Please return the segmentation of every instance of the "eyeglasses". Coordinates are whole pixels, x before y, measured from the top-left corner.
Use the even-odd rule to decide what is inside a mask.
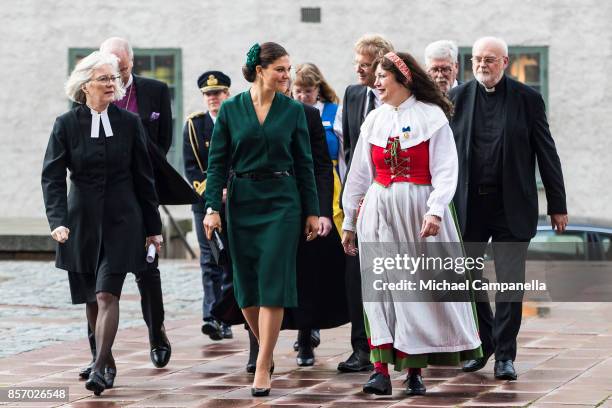
[[[371,63],[360,63],[356,61],[354,61],[353,64],[354,66],[359,68],[360,69],[368,69],[372,67],[374,65]]]
[[[93,79],[89,81],[93,81],[98,82],[104,84],[108,84],[114,82],[120,78],[120,76],[102,76]]]
[[[471,58],[472,63],[479,64],[483,61],[486,65],[490,65],[496,62],[501,59],[503,59],[503,57],[491,57],[493,56],[482,57],[476,56]]]
[[[445,66],[447,67],[431,67],[426,70],[430,73],[441,74],[450,74],[452,71],[452,67],[451,67]]]

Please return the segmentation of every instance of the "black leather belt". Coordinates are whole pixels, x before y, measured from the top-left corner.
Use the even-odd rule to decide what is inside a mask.
[[[289,176],[292,174],[288,171],[280,171],[278,172],[254,172],[240,173],[236,173],[236,177],[241,178],[247,178],[253,180],[257,180],[276,179]]]
[[[492,194],[499,192],[499,189],[497,185],[478,185],[477,188],[477,192],[479,195],[483,195]]]

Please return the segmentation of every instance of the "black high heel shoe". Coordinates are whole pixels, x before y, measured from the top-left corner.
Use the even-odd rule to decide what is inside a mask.
[[[87,381],[86,380],[85,387],[86,389],[92,391],[98,397],[106,388],[106,383],[103,375],[99,371],[92,370]]]
[[[115,378],[117,373],[117,369],[112,367],[106,367],[105,370],[104,375],[104,379],[106,384],[106,388],[109,389],[113,388]]]
[[[260,388],[252,387],[251,390],[251,395],[255,397],[264,397],[269,395],[271,388]],[[270,378],[271,380],[275,367],[274,362],[273,360],[269,371]]]

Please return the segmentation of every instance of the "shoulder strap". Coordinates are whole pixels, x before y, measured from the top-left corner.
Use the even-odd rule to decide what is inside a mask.
[[[323,122],[329,122],[330,126],[323,126],[327,129],[332,129],[334,124],[336,114],[338,107],[338,105],[333,103],[325,103],[324,106],[321,118]]]
[[[189,137],[190,143],[199,168],[204,175],[207,172],[203,168],[202,162],[199,156],[199,144],[197,138],[195,127],[193,123],[193,119],[190,114],[187,120]]]

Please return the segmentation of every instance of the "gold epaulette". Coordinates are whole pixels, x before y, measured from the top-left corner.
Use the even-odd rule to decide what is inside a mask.
[[[193,181],[193,187],[197,194],[202,195],[204,192],[206,188],[206,179],[201,182],[197,181]]]
[[[199,111],[191,113],[187,116],[187,120],[189,120],[198,117],[203,116],[207,113],[204,112]]]

